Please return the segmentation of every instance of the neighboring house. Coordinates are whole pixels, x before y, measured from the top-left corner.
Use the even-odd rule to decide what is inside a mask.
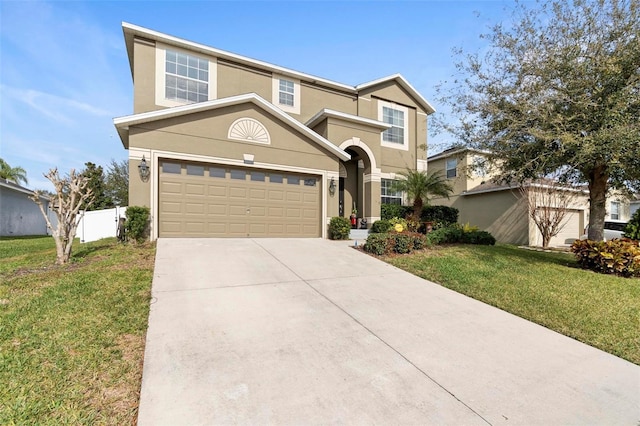
[[[396,172],[408,168],[426,169],[427,116],[435,111],[433,107],[399,74],[355,86],[340,83],[249,58],[123,22],[124,37],[133,80],[133,114],[113,120],[124,146],[129,152],[130,178],[129,205],[150,206],[152,219],[151,237],[327,237],[327,222],[334,216],[349,216],[354,208],[370,224],[380,218],[380,203],[396,196],[389,191],[389,184]],[[142,178],[138,171],[143,158],[149,167],[150,176]]]
[[[526,204],[519,187],[494,183],[491,178],[496,174],[485,164],[486,152],[462,148],[453,148],[427,158],[430,171],[440,170],[451,181],[454,190],[450,198],[433,198],[432,204],[448,205],[459,209],[459,222],[477,226],[492,233],[499,242],[536,246],[542,245],[542,237],[533,220],[529,217]],[[575,201],[568,208],[564,227],[557,236],[551,239],[550,246],[565,246],[570,244],[581,236],[588,221],[588,195],[584,193],[576,197]],[[535,183],[530,189],[536,189]]]
[[[46,222],[38,206],[30,197],[34,195],[34,192],[15,183],[2,178],[0,178],[0,236],[18,236],[41,235],[50,235]],[[49,197],[41,196],[42,203],[51,220],[54,225],[56,224],[55,217],[50,211],[48,207],[50,202]]]
[[[630,217],[638,210],[640,209],[640,194],[636,194],[630,201],[630,205],[629,212]]]

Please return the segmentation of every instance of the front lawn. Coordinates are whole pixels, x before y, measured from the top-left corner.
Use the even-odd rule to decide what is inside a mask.
[[[577,268],[573,255],[562,253],[548,253],[531,251],[507,245],[485,246],[457,245],[436,248],[408,255],[384,258],[387,262],[414,274],[539,324],[620,357],[640,365],[640,279],[628,279],[598,274]]]
[[[137,246],[118,244],[114,238],[86,244],[74,244],[74,254],[69,265],[55,266],[55,246],[52,237],[40,238],[0,239],[0,424],[133,424],[136,420],[155,251],[154,245]]]

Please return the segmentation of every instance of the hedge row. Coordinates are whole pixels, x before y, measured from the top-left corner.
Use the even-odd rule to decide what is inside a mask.
[[[429,242],[425,234],[405,232],[399,233],[391,233],[369,234],[369,235],[363,247],[365,251],[378,255],[382,255],[394,253],[403,254],[409,253],[415,250],[419,250],[427,246]]]
[[[438,222],[446,224],[456,223],[458,220],[458,209],[446,206],[435,206],[429,205],[422,208],[421,221],[426,222]],[[413,207],[390,204],[381,204],[381,219],[388,220],[395,217],[404,218],[413,214]]]

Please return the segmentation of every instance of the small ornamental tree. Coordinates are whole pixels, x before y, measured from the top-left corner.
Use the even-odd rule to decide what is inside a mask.
[[[66,264],[70,260],[73,242],[79,221],[85,212],[80,210],[82,206],[89,207],[93,203],[94,197],[92,190],[87,187],[89,179],[72,169],[67,177],[60,177],[57,168],[53,168],[44,176],[54,184],[55,193],[50,202],[50,207],[56,215],[58,222],[56,227],[53,226],[47,214],[40,198],[41,194],[38,190],[31,198],[39,207],[48,227],[51,231],[56,244],[57,259],[56,264]]]
[[[542,235],[542,246],[546,249],[549,245],[551,238],[558,235],[567,223],[567,216],[571,206],[577,199],[581,191],[568,187],[558,185],[552,182],[540,183],[527,184],[520,187],[521,194],[529,215]]]

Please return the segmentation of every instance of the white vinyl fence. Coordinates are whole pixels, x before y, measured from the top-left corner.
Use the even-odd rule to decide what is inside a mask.
[[[116,208],[102,210],[90,211],[85,212],[78,225],[76,236],[84,243],[98,240],[104,238],[117,236],[118,219],[121,217],[124,218],[127,207],[114,207]]]

